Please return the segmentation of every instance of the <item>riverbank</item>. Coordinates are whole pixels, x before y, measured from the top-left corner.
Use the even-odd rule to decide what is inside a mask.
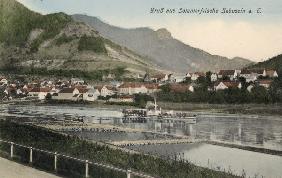
[[[162,102],[158,102],[158,105],[164,109],[169,110],[179,110],[183,111],[200,112],[218,113],[235,114],[245,114],[260,115],[264,115],[268,116],[269,115],[273,115],[282,116],[282,104],[216,104],[196,103],[182,103]]]
[[[206,112],[208,113],[237,114],[263,115],[268,116],[274,115],[277,116],[282,116],[282,104],[218,104],[196,103],[184,103],[164,102],[158,102],[158,104],[162,109],[167,110],[185,111],[194,112]],[[138,107],[129,105],[108,104],[104,101],[96,101],[91,103],[57,103],[57,105],[68,106],[80,106],[92,108],[110,108],[115,110],[119,110],[131,108],[136,108]],[[41,105],[48,105],[52,106],[55,103],[51,103],[39,101],[10,101],[1,104],[5,104],[12,103],[17,104],[34,105],[32,104]]]
[[[182,161],[167,160],[152,156],[125,152],[117,149],[113,149],[109,146],[83,140],[76,137],[63,134],[46,129],[29,125],[24,125],[17,123],[1,120],[0,123],[0,138],[22,144],[29,145],[34,147],[51,151],[55,151],[80,158],[81,159],[86,159],[97,162],[116,166],[125,169],[129,169],[145,172],[154,176],[163,178],[182,177],[192,178],[203,177],[237,177],[231,174],[212,170],[196,166],[188,162]],[[67,161],[63,162],[65,168],[69,168],[73,169],[76,168]],[[100,171],[100,177],[109,177],[109,174]],[[79,165],[77,171],[83,173],[83,170],[79,170]],[[98,172],[91,172],[96,176]]]

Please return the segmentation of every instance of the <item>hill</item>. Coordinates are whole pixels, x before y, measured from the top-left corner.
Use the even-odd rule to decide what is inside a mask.
[[[127,29],[114,26],[108,24],[95,17],[88,16],[84,15],[79,15],[77,14],[72,16],[74,20],[80,22],[84,22],[90,25],[96,29],[102,36],[111,40],[134,51],[143,56],[147,56],[154,63],[168,70],[177,72],[198,71],[209,71],[207,70],[216,71],[222,69],[228,69],[241,68],[251,63],[249,60],[237,57],[232,59],[216,55],[212,55],[200,49],[187,45],[182,42],[178,40],[173,38],[168,30],[164,29],[160,29],[156,31],[149,28],[141,28]]]
[[[155,71],[156,66],[144,57],[141,56],[130,50],[102,37],[94,28],[81,22],[76,22],[69,16],[63,13],[59,13],[44,15],[31,11],[15,0],[0,0],[0,68],[3,70],[19,70],[39,69],[44,68],[48,70],[76,70],[89,72],[99,70],[114,70],[119,67],[129,71],[128,75],[134,75],[137,73],[144,73],[147,71]]]
[[[261,62],[258,63],[250,66],[248,66],[248,68],[253,69],[257,68],[274,69],[278,71],[278,73],[282,74],[282,54],[275,56],[265,61]]]

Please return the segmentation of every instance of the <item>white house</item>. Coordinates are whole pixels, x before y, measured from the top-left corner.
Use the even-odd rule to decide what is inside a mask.
[[[227,77],[231,79],[229,80],[234,80],[235,78],[239,76],[239,71],[237,70],[220,70],[218,74],[218,78],[221,79],[225,77]]]
[[[191,79],[192,81],[196,81],[199,77],[205,77],[205,73],[201,72],[196,72],[192,74]]]
[[[6,78],[0,77],[0,85],[7,85],[8,84],[8,80]]]
[[[170,90],[177,93],[184,93],[188,91],[193,92],[194,92],[194,87],[193,85],[181,84],[171,84],[170,86]]]
[[[252,84],[248,86],[247,89],[250,93],[252,90],[255,86],[256,85]]]
[[[58,92],[59,93],[55,93],[52,95],[52,99],[57,100],[66,100],[75,101],[79,100],[80,94],[79,90],[76,88],[63,88],[63,89]]]
[[[170,80],[170,76],[173,74],[154,74],[156,75],[152,75],[150,78],[151,81],[158,82],[165,82],[169,80]]]
[[[132,96],[120,96],[117,98],[111,98],[110,97],[109,102],[117,102],[130,103],[134,102],[134,97]]]
[[[187,78],[191,78],[193,73],[187,73],[186,76]]]
[[[97,88],[100,93],[100,97],[101,96],[105,97],[115,95],[116,93],[117,92],[115,87],[105,85],[103,86],[98,86],[94,87]]]
[[[278,74],[276,70],[267,70],[265,71],[266,75],[267,76],[271,78],[275,78],[278,77]]]
[[[238,75],[241,77],[245,78],[246,80],[246,82],[253,82],[257,80],[257,74],[252,72],[253,71],[247,70],[242,70],[240,74]]]
[[[210,77],[211,82],[214,82],[218,80],[218,77],[216,73],[212,73]]]
[[[100,96],[100,91],[99,93],[98,89],[90,88],[91,89],[86,89],[88,90],[84,93],[83,94],[83,100],[85,101],[89,101],[93,102],[93,101],[97,100],[98,96]]]
[[[182,74],[176,75],[178,74],[171,76],[171,81],[175,83],[178,83],[182,82],[186,80],[186,75],[180,75]]]
[[[266,88],[267,89],[271,86],[272,80],[259,80],[258,82],[259,86],[262,86]]]
[[[136,94],[143,93],[143,94],[148,92],[148,91],[144,84],[140,83],[126,83],[122,84],[122,85],[118,87],[118,93],[120,94],[131,95]]]
[[[241,83],[240,82],[228,81],[224,82],[226,81],[221,81],[223,82],[220,82],[216,84],[215,85],[214,87],[216,91],[221,90],[227,89],[230,88],[237,88],[241,89],[242,87]]]
[[[84,80],[83,79],[75,78],[71,78],[71,84],[84,84]]]
[[[41,100],[45,100],[47,95],[51,90],[50,88],[46,88],[36,87],[31,90],[29,92],[27,96],[33,98],[35,98]]]

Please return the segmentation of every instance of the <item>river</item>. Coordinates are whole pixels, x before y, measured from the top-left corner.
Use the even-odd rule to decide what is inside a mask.
[[[121,118],[122,115],[120,109],[100,108],[92,108],[84,106],[75,106],[57,105],[53,106],[17,105],[1,105],[0,112],[2,115],[9,114],[20,119],[27,117],[33,118],[33,120],[43,120],[53,118],[61,119],[72,118],[85,118],[87,121],[100,124],[108,124],[131,128],[137,128],[160,133],[168,133],[168,134],[189,136],[195,139],[202,139],[230,143],[239,145],[256,147],[282,151],[282,118],[278,116],[262,116],[254,117],[246,115],[228,115],[204,113],[198,114],[196,125],[180,122],[171,122],[171,123],[149,120],[145,123],[124,123]],[[230,170],[239,175],[245,174],[253,177],[256,175],[267,177],[280,178],[282,174],[282,157],[278,156],[219,146],[200,143],[195,144],[156,145],[142,146],[136,146],[130,148],[140,151],[153,154],[158,153],[163,156],[176,155],[181,155],[181,159],[189,160],[197,165],[226,171]],[[155,139],[155,135],[140,133],[106,133],[76,132],[75,134],[87,139],[106,141],[134,140],[147,139]]]

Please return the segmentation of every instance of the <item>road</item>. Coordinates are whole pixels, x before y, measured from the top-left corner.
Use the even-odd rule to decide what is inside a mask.
[[[0,158],[0,177],[3,178],[59,178],[59,177],[33,168],[19,164],[15,162],[2,158]]]

